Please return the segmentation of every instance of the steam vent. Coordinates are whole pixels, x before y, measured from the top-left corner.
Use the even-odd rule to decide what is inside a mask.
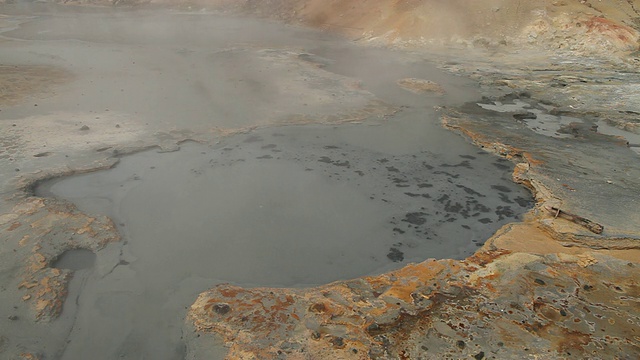
[[[0,360],[390,359],[640,359],[640,1],[376,0],[173,0],[59,1],[0,0]]]

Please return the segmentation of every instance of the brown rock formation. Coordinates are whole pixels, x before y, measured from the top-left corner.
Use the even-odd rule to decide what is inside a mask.
[[[638,296],[638,264],[599,255],[535,255],[498,250],[482,252],[464,261],[430,260],[380,276],[347,281],[307,290],[277,289],[244,289],[224,284],[202,294],[191,308],[189,315],[195,331],[219,334],[230,348],[229,359],[262,359],[271,358],[294,359],[414,359],[447,356],[458,358],[523,358],[536,353],[540,358],[551,359],[578,354],[607,357],[619,354],[638,354],[636,327],[638,318],[633,299]]]

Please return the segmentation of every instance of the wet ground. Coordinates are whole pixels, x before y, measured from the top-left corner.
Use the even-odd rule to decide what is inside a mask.
[[[2,255],[3,293],[1,300],[12,322],[2,328],[2,350],[9,354],[29,349],[53,358],[136,358],[172,359],[185,357],[182,327],[187,309],[199,293],[223,281],[246,286],[309,286],[384,272],[432,257],[461,259],[470,255],[502,225],[517,220],[532,205],[529,192],[511,181],[513,165],[478,148],[440,126],[438,107],[458,105],[480,98],[473,82],[440,71],[420,56],[358,46],[325,33],[257,20],[230,18],[206,13],[148,12],[84,9],[81,16],[68,9],[57,12],[7,16],[2,53],[3,65],[11,66],[13,78],[33,79],[2,106],[2,193],[8,197],[25,183],[55,177],[36,188],[36,196],[56,197],[39,203],[44,208],[2,220],[11,233]],[[95,234],[115,234],[108,224],[111,218],[123,240],[108,245],[106,240],[86,243],[75,239],[94,235],[92,226],[104,223]],[[86,218],[91,227],[67,231],[65,220]],[[24,271],[19,259],[28,259],[40,262],[36,269]],[[53,309],[40,304],[49,293],[56,293]],[[37,237],[23,223],[48,227]],[[57,176],[108,168],[115,168],[57,180]],[[37,84],[47,84],[47,74],[59,84],[52,89]],[[34,298],[15,290],[19,288],[38,291]],[[33,324],[34,307],[37,319],[52,319],[47,323]],[[31,279],[47,273],[46,282]],[[21,13],[22,9],[8,8],[9,13]],[[78,213],[65,200],[77,205]]]

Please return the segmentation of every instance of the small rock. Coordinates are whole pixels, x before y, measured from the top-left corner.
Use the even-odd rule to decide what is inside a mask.
[[[521,112],[519,113],[514,114],[511,116],[517,120],[523,121],[524,120],[532,120],[537,118],[537,116],[535,113],[531,112]]]
[[[12,321],[15,321],[19,319],[19,317],[15,315],[12,315],[8,316],[8,319]]]
[[[325,305],[322,303],[315,303],[309,307],[309,311],[317,313],[322,313],[326,311],[327,310]]]
[[[83,125],[80,129],[82,131],[86,131],[90,129],[87,125]]]
[[[397,80],[397,84],[401,87],[405,89],[418,94],[427,93],[432,93],[441,95],[447,93],[442,86],[432,81],[423,79],[409,78]]]
[[[218,314],[222,315],[226,314],[232,310],[228,304],[216,304],[213,308],[214,312],[215,312]]]
[[[341,337],[336,337],[330,340],[330,341],[334,347],[339,348],[344,348],[345,346],[344,339]]]

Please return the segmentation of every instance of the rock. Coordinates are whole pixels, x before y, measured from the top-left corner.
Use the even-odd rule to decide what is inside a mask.
[[[443,94],[446,92],[442,86],[432,81],[428,80],[412,78],[402,79],[397,81],[398,85],[405,89],[419,94],[426,93]]]
[[[387,353],[392,358],[418,358],[427,352],[430,356],[485,359],[489,350],[499,358],[526,358],[531,353],[545,353],[551,358],[564,357],[569,348],[573,356],[587,356],[597,349],[595,344],[611,344],[597,350],[600,356],[613,357],[621,351],[627,354],[638,354],[634,345],[635,325],[624,321],[637,315],[633,303],[617,301],[621,295],[634,298],[640,294],[634,284],[640,275],[639,267],[629,267],[627,262],[603,255],[588,255],[594,259],[587,268],[581,266],[582,257],[537,256],[496,251],[480,252],[465,261],[446,260],[430,261],[411,265],[391,273],[307,289],[242,288],[223,284],[200,295],[189,311],[187,330],[205,334],[212,333],[222,337],[231,346],[228,357],[271,358],[277,355],[273,351],[283,338],[299,346],[300,351],[317,358],[359,359],[363,349],[369,353]],[[234,316],[221,315],[217,307],[223,299],[225,306],[234,307]],[[323,324],[320,330],[309,331],[304,324]],[[429,302],[414,302],[415,294],[428,298]],[[598,280],[604,271],[608,272],[606,284]],[[615,309],[593,304],[607,304],[616,301]],[[467,345],[469,338],[483,349]],[[252,337],[243,337],[247,330],[251,329]],[[256,304],[274,304],[267,308]],[[593,322],[595,326],[586,326],[586,321]]]

